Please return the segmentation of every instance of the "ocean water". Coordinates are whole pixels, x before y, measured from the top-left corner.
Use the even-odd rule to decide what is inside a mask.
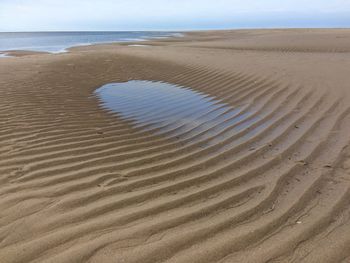
[[[180,34],[176,32],[160,32],[134,31],[132,32],[41,32],[9,33],[0,33],[0,51],[17,50],[42,51],[56,53],[65,52],[67,48],[75,46],[88,45],[102,43],[122,42],[133,41],[140,41],[152,38],[162,38],[172,36],[180,36]]]

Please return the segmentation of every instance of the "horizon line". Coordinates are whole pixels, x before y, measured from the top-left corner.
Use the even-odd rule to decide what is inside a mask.
[[[157,30],[159,29],[141,30],[41,30],[35,31],[31,30],[25,31],[0,31],[0,33],[56,33],[61,33],[84,32],[175,32],[173,33],[180,32],[184,32],[207,31],[217,31],[250,30],[257,30],[286,29],[350,29],[350,26],[341,26],[333,27],[335,26],[326,27],[328,26],[318,27],[311,27],[313,26],[307,27],[290,27],[286,26],[284,27],[255,27],[223,28],[216,28],[194,29],[196,28],[190,29],[165,29]]]

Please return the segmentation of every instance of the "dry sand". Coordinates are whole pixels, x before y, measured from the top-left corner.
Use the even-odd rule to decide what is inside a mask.
[[[199,32],[188,33],[185,37],[150,41],[147,48],[116,44],[77,47],[64,54],[19,54],[25,56],[0,59],[0,258],[0,262],[99,262],[307,262],[350,262],[350,96],[350,30],[305,30],[255,30]],[[235,132],[235,127],[229,127],[230,137],[217,135],[205,140],[185,140],[189,134],[178,137],[160,136],[135,128],[130,121],[120,119],[100,107],[98,99],[92,95],[95,89],[107,83],[125,81],[132,79],[164,81],[189,87],[216,97],[235,107],[243,107],[241,123],[245,128]],[[192,132],[191,138],[200,136]]]

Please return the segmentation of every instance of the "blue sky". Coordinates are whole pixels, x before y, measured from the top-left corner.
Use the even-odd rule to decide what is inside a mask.
[[[93,0],[63,0],[59,1],[49,0],[0,0],[0,31],[40,31],[63,30],[180,30],[203,29],[248,28],[281,27],[350,27],[350,0],[246,0],[242,1],[234,0]]]

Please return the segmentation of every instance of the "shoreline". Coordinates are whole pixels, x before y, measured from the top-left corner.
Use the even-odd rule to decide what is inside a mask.
[[[0,256],[1,262],[90,262],[150,262],[264,262],[276,260],[283,262],[346,262],[350,257],[350,136],[350,29],[292,30],[257,30],[186,32],[183,38],[147,40],[148,47],[129,46],[125,43],[102,44],[74,47],[61,54],[34,54],[0,60],[0,168],[1,174],[0,199]],[[199,113],[190,128],[180,121],[171,122],[152,130],[141,129],[128,119],[123,119],[102,107],[93,92],[105,84],[131,81],[146,80],[186,87],[199,94],[220,100],[214,107]],[[141,102],[137,109],[146,118],[157,120],[158,112],[150,111]],[[180,97],[179,104],[191,109],[191,103]],[[168,105],[169,112],[178,112],[177,105]],[[231,107],[228,113],[222,105]],[[133,103],[131,98],[124,103]]]
[[[41,50],[43,51],[37,50],[26,49],[10,50],[12,49],[6,50],[0,50],[0,54],[5,54],[5,56],[10,57],[22,56],[36,54],[59,54],[69,52],[70,49],[73,48],[89,46],[122,43],[134,43],[145,42],[160,39],[176,38],[181,37],[184,35],[180,32],[168,32],[172,34],[173,35],[166,36],[162,36],[156,37],[158,36],[150,37],[143,37],[132,40],[121,39],[121,40],[101,42],[89,43],[82,43],[70,46],[68,46],[65,48],[58,51],[49,51]],[[142,31],[129,31],[137,33]],[[43,32],[32,32],[35,33],[45,33]],[[151,31],[154,32],[161,32],[159,31]],[[80,33],[75,31],[74,31],[74,33]],[[146,31],[144,32],[148,32],[150,31]],[[118,32],[120,31],[115,31]],[[166,32],[168,31],[163,31]],[[20,33],[22,32],[17,32]]]

